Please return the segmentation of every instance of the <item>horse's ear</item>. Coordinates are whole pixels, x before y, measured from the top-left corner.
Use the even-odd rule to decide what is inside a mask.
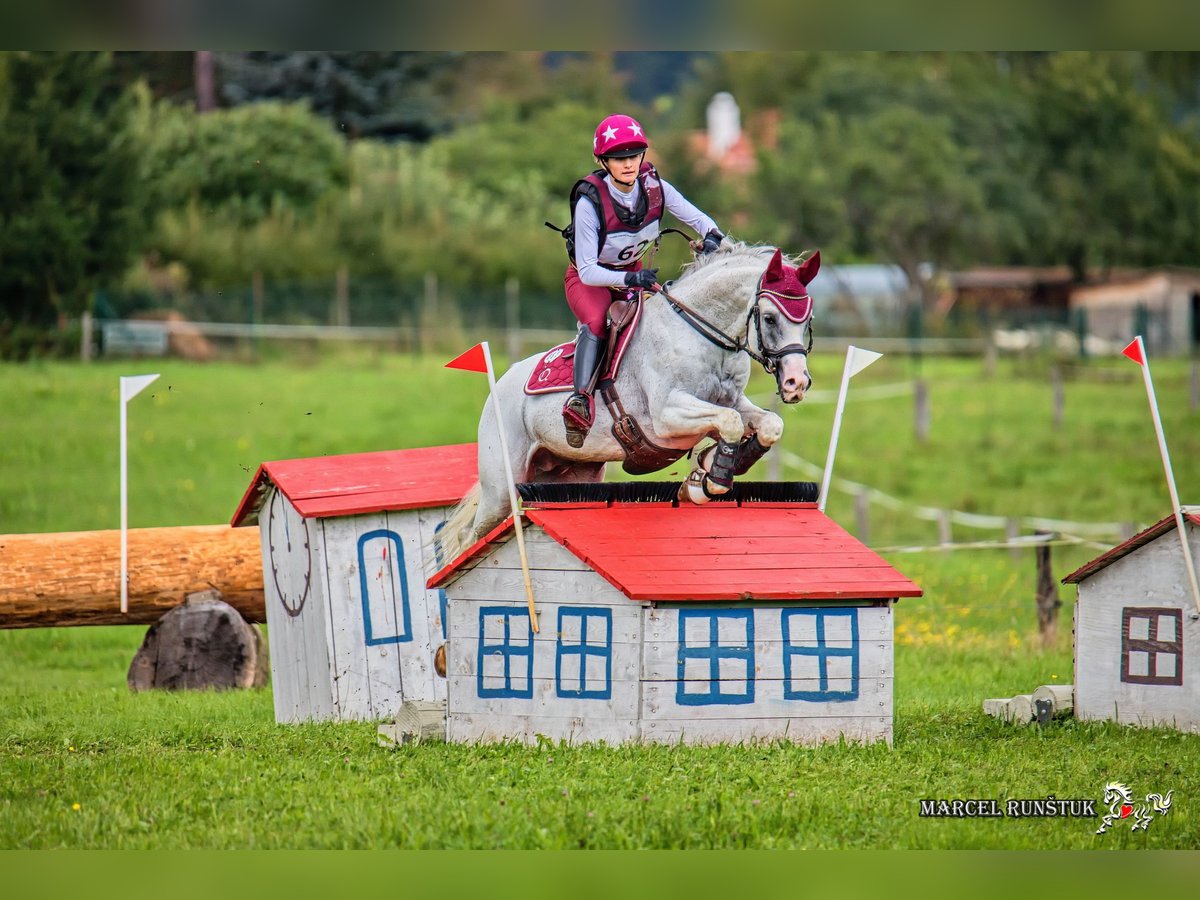
[[[818,249],[811,256],[797,267],[798,277],[803,284],[808,285],[818,273],[820,266],[820,254]]]
[[[769,263],[764,276],[764,281],[771,282],[782,279],[784,272],[784,267],[781,249],[776,249]]]

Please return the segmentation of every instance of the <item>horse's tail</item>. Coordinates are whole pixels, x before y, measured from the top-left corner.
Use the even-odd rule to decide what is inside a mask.
[[[1151,804],[1153,809],[1160,813],[1164,813],[1169,810],[1173,793],[1173,789],[1167,792],[1165,797],[1157,793],[1149,793],[1146,798]]]
[[[453,509],[443,525],[436,530],[432,543],[432,552],[428,557],[434,560],[439,569],[455,559],[474,542],[474,521],[480,501],[481,486],[477,481]]]

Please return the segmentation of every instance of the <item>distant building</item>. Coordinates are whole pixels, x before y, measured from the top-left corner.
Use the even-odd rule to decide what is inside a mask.
[[[1103,339],[1123,344],[1136,334],[1142,334],[1151,352],[1174,354],[1183,353],[1200,343],[1200,269],[1169,267],[1145,271],[1117,273],[1107,283],[1077,287],[1071,293],[1069,303],[1071,310],[1081,316],[1088,332]]]

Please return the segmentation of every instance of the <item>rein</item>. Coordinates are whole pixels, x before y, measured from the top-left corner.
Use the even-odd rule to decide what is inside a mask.
[[[750,358],[759,363],[767,374],[775,375],[782,357],[798,353],[807,356],[813,345],[813,328],[809,323],[807,347],[796,344],[789,344],[775,351],[767,350],[763,345],[761,325],[758,301],[762,295],[762,279],[760,275],[759,284],[745,322],[745,338],[735,339],[709,320],[670,294],[664,285],[659,292],[680,317],[699,334],[715,346],[732,353],[745,352]],[[750,348],[748,339],[752,320],[759,340],[759,346],[764,349],[761,354]]]

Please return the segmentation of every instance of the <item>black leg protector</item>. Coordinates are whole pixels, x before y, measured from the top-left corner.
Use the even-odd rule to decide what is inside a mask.
[[[718,486],[728,488],[732,487],[735,470],[735,461],[737,453],[737,445],[719,438],[714,450],[714,455],[708,471],[708,479]]]
[[[756,434],[752,434],[741,442],[737,448],[734,463],[734,475],[739,476],[744,474],[771,449],[762,445],[759,441]]]

